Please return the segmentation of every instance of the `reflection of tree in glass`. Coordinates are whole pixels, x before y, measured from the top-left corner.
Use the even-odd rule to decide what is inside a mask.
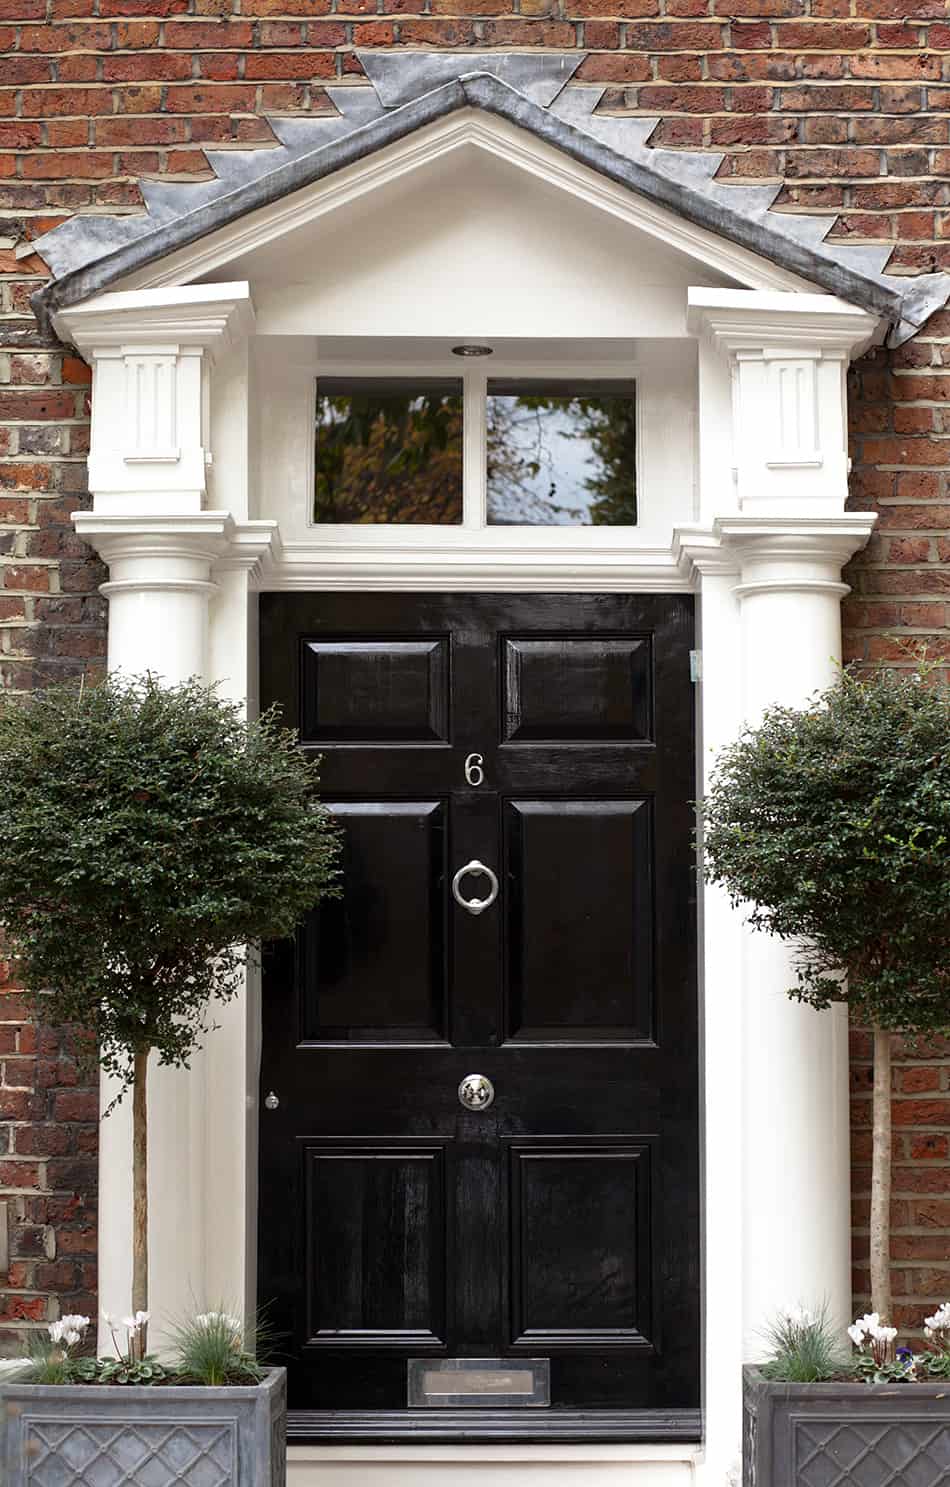
[[[378,389],[317,396],[315,520],[319,522],[459,523],[462,518],[462,398],[439,389],[411,393]],[[515,524],[633,524],[636,520],[635,455],[635,402],[631,395],[564,396],[527,392],[516,396],[489,396],[487,414],[487,469],[490,521]],[[576,441],[576,449],[559,448],[561,441]]]
[[[491,396],[487,404],[486,444],[487,484],[489,495],[489,519],[494,524],[575,524],[584,521],[585,509],[556,499],[561,475],[544,415],[549,409],[551,401],[539,398]]]
[[[438,391],[409,396],[404,392],[373,392],[317,397],[315,492],[315,520],[319,522],[397,522],[446,524],[462,520],[462,397]]]
[[[635,455],[635,403],[632,396],[566,396],[527,394],[490,396],[488,403],[488,482],[491,520],[496,523],[561,524],[633,524],[636,520]],[[579,447],[569,453],[559,443],[574,440]],[[583,493],[587,498],[579,505],[565,498]]]

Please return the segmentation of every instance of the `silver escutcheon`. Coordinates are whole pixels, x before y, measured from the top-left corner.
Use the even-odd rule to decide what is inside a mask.
[[[265,1096],[264,1105],[268,1111],[273,1111],[279,1108],[280,1102],[279,1097],[272,1091]]]
[[[458,869],[452,880],[452,894],[459,905],[474,915],[479,915],[493,904],[498,895],[499,885],[497,877],[491,869],[477,860],[472,860]],[[483,899],[475,897],[467,899],[462,896],[461,887],[462,880],[469,874],[482,874],[489,880],[489,895]]]
[[[466,1109],[476,1112],[482,1112],[488,1109],[494,1101],[495,1095],[494,1087],[490,1079],[480,1074],[469,1074],[464,1077],[458,1087],[458,1095],[460,1102]]]

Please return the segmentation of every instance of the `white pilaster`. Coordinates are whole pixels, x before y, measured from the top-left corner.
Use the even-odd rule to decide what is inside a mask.
[[[93,366],[93,424],[89,467],[94,509],[74,515],[75,529],[95,546],[111,571],[102,591],[110,601],[109,667],[132,675],[150,671],[173,683],[220,674],[208,667],[209,606],[221,592],[215,568],[233,553],[238,574],[224,574],[225,588],[243,583],[273,536],[274,523],[235,523],[228,510],[204,510],[210,453],[211,370],[216,352],[236,345],[252,326],[253,313],[246,283],[102,295],[59,316],[60,334],[74,341]],[[209,1053],[202,1049],[187,1072],[150,1065],[149,1109],[150,1123],[150,1288],[154,1341],[160,1344],[164,1322],[185,1318],[198,1304],[243,1302],[243,1285],[235,1291],[231,1247],[246,1264],[244,1227],[236,1208],[246,1195],[243,1181],[225,1194],[235,1222],[217,1230],[207,1208],[208,1181],[219,1200],[225,1195],[216,1173],[234,1171],[232,1144],[245,1160],[245,1119],[238,1118],[212,1141],[208,1131]],[[131,1118],[128,1099],[102,1123],[100,1154],[100,1297],[104,1309],[122,1316],[130,1306],[131,1256]],[[103,1108],[115,1097],[115,1087],[104,1081]],[[232,690],[243,698],[247,689],[247,670]],[[100,1329],[100,1348],[108,1348],[108,1334]],[[238,663],[246,666],[246,648],[241,648]]]
[[[830,681],[840,657],[840,600],[847,591],[840,568],[868,538],[874,517],[844,512],[847,492],[845,375],[849,359],[871,342],[875,318],[829,296],[690,289],[690,324],[708,348],[715,347],[730,367],[735,498],[706,531],[735,575],[730,584],[739,620],[732,661],[737,677],[733,737],[742,721],[754,723],[771,703],[800,704]],[[734,1076],[740,1092],[730,1152],[739,1169],[741,1278],[731,1302],[740,1306],[744,1357],[761,1356],[763,1327],[783,1304],[825,1302],[841,1324],[850,1312],[850,1210],[847,1029],[843,1008],[822,1015],[789,1000],[785,992],[795,984],[793,947],[744,927],[729,977],[720,959],[711,960],[710,920],[723,935],[727,910],[719,895],[707,893],[706,1025],[739,994],[741,1034]],[[722,699],[711,696],[704,708],[722,742]],[[684,542],[702,572],[694,537]],[[712,1050],[707,1046],[707,1080],[714,1080]],[[707,1162],[716,1162],[707,1131]],[[708,580],[702,576],[704,610]]]

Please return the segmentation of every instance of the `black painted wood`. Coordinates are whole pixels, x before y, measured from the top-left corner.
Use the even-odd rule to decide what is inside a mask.
[[[540,1413],[556,1439],[643,1439],[647,1420],[693,1431],[699,1397],[698,1074],[690,798],[693,794],[692,601],[687,595],[262,595],[262,689],[323,759],[323,794],[345,825],[344,896],[320,908],[296,940],[266,955],[262,1087],[281,1099],[261,1120],[260,1296],[287,1342],[291,1405],[303,1440],[325,1433],[353,1438],[538,1439]],[[552,1409],[504,1412],[404,1410],[409,1356],[550,1356]],[[449,889],[454,870],[476,857],[500,877],[499,900],[477,917],[456,906]],[[462,1109],[456,1087],[472,1071],[492,1079],[497,1098],[483,1114]],[[465,759],[481,754],[482,783],[466,781]],[[465,895],[485,896],[485,878],[467,878]]]
[[[484,1442],[607,1443],[693,1443],[702,1441],[702,1418],[700,1410],[521,1410],[423,1409],[396,1411],[288,1411],[288,1444],[304,1444],[323,1441],[363,1441],[384,1444],[404,1442],[408,1436],[417,1444],[455,1444]]]

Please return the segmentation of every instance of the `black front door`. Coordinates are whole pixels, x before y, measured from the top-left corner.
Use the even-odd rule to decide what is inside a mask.
[[[611,1438],[696,1436],[699,1384],[698,1059],[693,930],[691,598],[679,595],[274,594],[262,596],[263,703],[278,702],[307,750],[323,755],[323,795],[345,828],[344,887],[265,968],[260,1181],[260,1295],[288,1355],[295,1434],[393,1435],[411,1423],[416,1438],[485,1434]],[[406,1409],[409,1359],[548,1359],[550,1408]]]

